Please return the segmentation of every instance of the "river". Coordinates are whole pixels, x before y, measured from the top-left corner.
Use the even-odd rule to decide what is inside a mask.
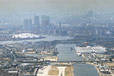
[[[59,44],[55,47],[57,48],[59,53],[58,56],[59,57],[59,61],[81,61],[82,59],[82,57],[75,54],[75,50],[73,50],[71,52],[71,47],[74,49],[74,47],[77,45],[75,44]],[[87,64],[76,64],[72,65],[74,66],[74,75],[77,76],[99,76],[97,71],[94,66]]]
[[[12,44],[17,43],[28,42],[32,42],[45,41],[50,41],[59,40],[63,40],[72,39],[72,37],[66,36],[54,36],[46,35],[41,35],[45,37],[46,38],[41,39],[32,39],[26,40],[22,40],[12,41],[14,40],[10,41],[0,41],[0,44]]]
[[[71,47],[74,49],[74,47],[77,45],[75,44],[59,44],[55,47],[57,48],[59,52],[58,57],[59,57],[59,61],[81,61],[82,59],[80,56],[76,55],[74,50],[73,50],[71,52]],[[75,76],[99,76],[97,71],[96,70],[94,66],[87,64],[74,64],[74,72]],[[45,35],[46,38],[42,39],[36,39],[26,40],[12,41],[0,41],[0,44],[11,44],[18,43],[27,42],[31,42],[46,41],[61,40],[73,39],[71,38],[73,37],[63,36],[49,36]]]

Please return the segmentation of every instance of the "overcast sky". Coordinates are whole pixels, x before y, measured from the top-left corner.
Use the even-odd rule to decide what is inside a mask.
[[[35,11],[40,12],[61,12],[72,11],[87,10],[93,10],[97,11],[96,10],[98,11],[109,10],[113,11],[114,9],[113,10],[114,6],[114,0],[0,0],[0,12],[4,13],[19,12],[37,12]]]

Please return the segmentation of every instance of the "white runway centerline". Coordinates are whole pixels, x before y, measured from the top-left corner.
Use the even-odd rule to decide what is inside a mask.
[[[64,76],[65,74],[65,68],[67,67],[57,67],[59,70],[59,75],[57,76]]]

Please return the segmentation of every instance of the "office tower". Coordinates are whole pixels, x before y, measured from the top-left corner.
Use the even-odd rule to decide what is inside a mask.
[[[40,26],[39,17],[40,16],[34,16],[34,25]]]
[[[61,22],[59,22],[59,33],[60,35],[62,30],[61,29]]]
[[[30,30],[32,27],[32,19],[26,19],[25,18],[24,23],[25,28]]]
[[[50,17],[45,15],[42,15],[42,19],[41,23],[43,27],[46,27],[50,25]]]
[[[28,26],[32,27],[32,19],[28,19]]]
[[[32,19],[25,19],[24,22],[24,26],[32,26]]]

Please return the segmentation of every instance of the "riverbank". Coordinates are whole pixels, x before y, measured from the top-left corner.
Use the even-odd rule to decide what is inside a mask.
[[[41,35],[46,38],[40,39],[35,39],[23,40],[14,40],[16,41],[12,40],[8,40],[2,41],[0,42],[1,46],[3,44],[13,44],[17,43],[30,42],[35,42],[46,41],[50,41],[61,40],[65,40],[72,39],[72,37],[66,36],[55,36],[45,35]]]

